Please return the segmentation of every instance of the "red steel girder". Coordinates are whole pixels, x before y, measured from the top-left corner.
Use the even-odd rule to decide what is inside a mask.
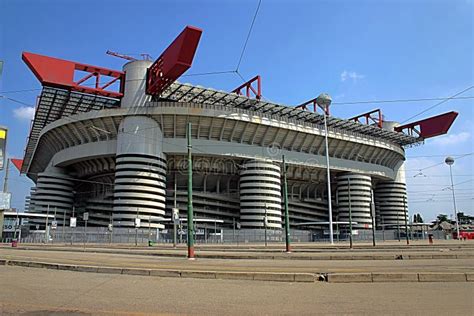
[[[356,122],[361,123],[359,119],[364,118],[365,118],[365,124],[369,125],[371,122],[377,124],[378,128],[382,128],[383,124],[383,117],[382,113],[380,109],[376,109],[369,112],[361,114],[357,116],[351,118],[348,120],[353,120]],[[377,114],[377,116],[373,116],[373,114]]]
[[[203,30],[191,26],[187,26],[171,44],[150,67],[147,74],[146,89],[146,93],[152,95],[158,95],[163,91],[185,72],[191,67],[194,56]]]
[[[304,110],[311,111],[315,113],[317,113],[318,106],[319,107],[324,111],[327,113],[325,114],[329,116],[330,114],[329,105],[325,110],[324,108],[319,106],[316,101],[317,99],[318,98],[314,98],[295,107],[295,108],[299,108]],[[312,106],[312,110],[311,108]]]
[[[446,134],[451,126],[458,115],[457,112],[452,111],[446,113],[425,119],[400,126],[394,128],[395,131],[400,132],[404,132],[412,136],[418,135],[420,137],[424,139]]]
[[[242,95],[242,89],[246,88],[246,93],[245,95],[250,98],[251,96],[251,91],[254,94],[256,99],[260,100],[262,96],[261,89],[261,77],[258,75],[244,83],[240,86],[233,90],[231,93],[237,93],[238,95]],[[251,85],[255,82],[257,82],[257,88],[255,91],[255,88]]]
[[[17,159],[11,158],[10,160],[13,164],[18,170],[19,171],[21,172],[21,170],[23,163],[23,159]]]
[[[123,82],[124,74],[123,72],[100,67],[41,55],[28,52],[23,52],[22,57],[23,60],[41,83],[43,85],[51,86],[81,92],[108,97],[121,98],[123,95]],[[119,80],[120,82],[120,91],[115,91],[106,89]],[[75,82],[75,71],[81,71],[89,73]],[[91,78],[95,79],[93,86],[89,86],[83,83]],[[101,78],[108,77],[106,83],[100,83]]]

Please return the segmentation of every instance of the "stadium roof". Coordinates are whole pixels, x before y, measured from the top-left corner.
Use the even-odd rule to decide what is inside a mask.
[[[241,95],[188,84],[184,84],[175,82],[160,95],[160,99],[166,99],[181,102],[187,102],[200,103],[212,105],[221,105],[249,110],[266,114],[282,116],[288,118],[305,121],[305,122],[322,125],[324,121],[324,116],[320,114],[294,107],[282,105],[263,100],[252,99]],[[355,132],[384,139],[404,146],[422,141],[423,139],[404,134],[405,133],[386,130],[379,127],[360,123],[350,120],[337,118],[330,116],[327,119],[328,127]]]
[[[120,100],[101,96],[78,92],[70,91],[53,87],[44,86],[39,98],[26,149],[22,168],[22,172],[26,172],[37,144],[41,131],[46,125],[59,119],[79,113],[116,107],[120,107]],[[315,124],[323,125],[324,115],[297,108],[273,103],[266,100],[257,100],[233,93],[175,82],[162,92],[158,100],[163,99],[181,102],[188,102],[212,105],[219,105],[249,110],[270,115],[274,115]],[[423,138],[410,136],[401,132],[389,131],[375,126],[363,124],[350,120],[337,118],[329,116],[327,120],[328,127],[337,129],[350,131],[387,140],[403,146],[421,142]]]

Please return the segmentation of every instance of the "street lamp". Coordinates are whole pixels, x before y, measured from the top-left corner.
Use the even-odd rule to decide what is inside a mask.
[[[321,107],[323,111],[324,120],[325,138],[325,152],[326,156],[327,176],[328,203],[329,215],[329,225],[330,243],[334,245],[333,236],[333,228],[332,213],[331,194],[330,171],[328,145],[328,136],[327,119],[327,115],[329,107],[332,101],[332,99],[329,94],[325,93],[321,93],[316,99],[317,105]]]
[[[459,230],[459,226],[457,214],[456,205],[455,195],[454,188],[452,172],[452,166],[454,163],[454,158],[449,156],[445,159],[445,163],[449,166],[450,170],[451,187],[453,198],[454,210],[454,214],[456,225],[457,238],[458,240],[460,239]]]

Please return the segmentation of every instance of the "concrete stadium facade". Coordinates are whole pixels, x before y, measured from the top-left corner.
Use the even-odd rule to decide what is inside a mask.
[[[164,229],[170,226],[171,210],[176,200],[181,217],[185,217],[187,196],[186,126],[189,121],[192,125],[193,161],[193,195],[195,219],[219,219],[218,227],[231,228],[238,222],[243,229],[262,229],[266,224],[269,229],[280,230],[284,225],[281,160],[283,154],[287,162],[290,227],[304,229],[327,230],[328,200],[323,115],[234,94],[175,82],[157,98],[145,94],[145,78],[150,61],[131,61],[123,67],[126,75],[123,99],[115,100],[44,86],[39,103],[44,108],[53,108],[54,104],[67,104],[58,114],[48,112],[49,120],[37,128],[37,135],[33,143],[31,135],[23,166],[24,171],[36,184],[29,201],[29,210],[38,213],[55,213],[59,225],[69,225],[69,218],[89,212],[89,226],[134,227],[135,218],[140,218],[142,226]],[[393,131],[393,124],[387,124],[386,129],[328,116],[328,142],[334,215],[333,221],[349,221],[349,204],[355,229],[372,229],[372,205],[375,201],[375,222],[379,225],[395,225],[405,220],[406,196],[404,167],[405,155],[404,147],[418,142],[416,138]],[[88,107],[80,108],[87,100]]]

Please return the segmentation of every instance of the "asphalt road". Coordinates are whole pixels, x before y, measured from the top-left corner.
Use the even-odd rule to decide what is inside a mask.
[[[124,254],[110,254],[104,253],[31,250],[24,250],[8,248],[0,248],[0,258],[12,260],[22,260],[55,263],[132,268],[161,269],[199,270],[222,271],[271,272],[302,272],[315,273],[338,272],[474,272],[474,259],[429,259],[407,260],[297,260],[281,259],[277,260],[233,259],[198,259],[194,261],[190,261],[183,258],[162,257]]]
[[[304,315],[327,314],[362,314],[382,315],[445,314],[470,315],[474,309],[474,283],[400,283],[340,284],[320,283],[253,282],[222,280],[182,279],[87,273],[4,266],[0,266],[0,315],[7,315],[184,315]]]

